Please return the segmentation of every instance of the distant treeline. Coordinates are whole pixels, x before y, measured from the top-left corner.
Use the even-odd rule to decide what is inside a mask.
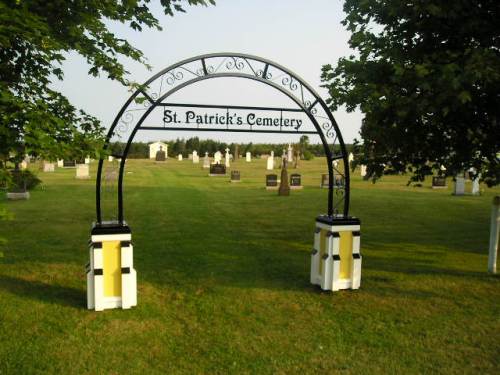
[[[288,149],[288,143],[280,144],[254,143],[228,143],[211,140],[201,140],[197,137],[187,139],[179,138],[175,140],[167,141],[162,141],[168,145],[168,153],[171,157],[180,154],[186,156],[196,150],[201,157],[207,152],[211,155],[217,151],[223,152],[228,147],[231,151],[234,155],[236,146],[238,146],[238,153],[243,156],[246,152],[251,152],[253,155],[270,154],[273,150],[276,156],[282,155],[283,149]],[[314,156],[320,157],[324,155],[324,150],[322,144],[309,144],[308,136],[302,136],[300,143],[292,144],[295,153],[299,149],[302,158],[308,159]],[[149,144],[152,142],[133,142],[129,150],[128,158],[149,158]],[[120,154],[124,147],[123,143],[116,142],[111,144],[112,153],[116,154]],[[347,145],[347,149],[351,150],[351,145]]]

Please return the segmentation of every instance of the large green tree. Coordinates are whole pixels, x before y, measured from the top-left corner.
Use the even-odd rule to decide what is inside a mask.
[[[89,154],[97,157],[104,131],[96,118],[76,108],[60,93],[51,88],[51,81],[63,79],[62,64],[67,53],[72,51],[81,55],[90,65],[89,75],[96,76],[103,74],[128,86],[127,72],[118,58],[125,57],[147,65],[147,61],[140,50],[111,32],[107,25],[112,21],[127,24],[133,29],[140,31],[145,27],[161,30],[160,24],[151,11],[149,0],[132,0],[122,1],[100,0],[0,0],[0,163],[5,167],[7,161],[18,162],[26,153],[50,159],[69,157],[80,157]],[[164,13],[171,16],[176,12],[183,11],[182,3],[192,5],[213,3],[213,0],[160,0]]]
[[[352,34],[349,41],[350,47],[355,50],[355,55],[340,59],[335,66],[323,66],[322,79],[330,94],[328,104],[333,111],[344,104],[349,112],[359,108],[364,114],[361,130],[362,144],[358,147],[361,163],[368,165],[368,174],[375,179],[388,172],[410,172],[413,181],[420,180],[438,170],[441,165],[447,167],[446,174],[453,175],[473,166],[488,185],[499,184],[500,170],[497,154],[500,150],[500,6],[498,0],[408,0],[346,0],[343,7],[347,16],[342,22]]]

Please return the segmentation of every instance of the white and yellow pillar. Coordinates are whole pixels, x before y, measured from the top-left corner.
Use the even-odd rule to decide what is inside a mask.
[[[337,291],[341,289],[359,289],[361,280],[361,264],[362,258],[360,252],[360,223],[359,219],[351,217],[348,218],[338,217],[319,216],[316,221],[316,227],[314,237],[314,246],[311,255],[311,261],[310,282],[315,285],[319,285],[322,290],[326,290]]]
[[[119,307],[126,309],[137,305],[136,271],[133,267],[133,247],[131,241],[131,230],[126,224],[110,223],[104,223],[93,226],[89,248],[90,262],[86,266],[87,282],[87,303],[88,309],[93,309],[97,311]]]

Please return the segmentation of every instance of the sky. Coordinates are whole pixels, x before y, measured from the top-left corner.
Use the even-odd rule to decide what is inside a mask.
[[[186,6],[186,13],[176,13],[174,17],[163,15],[160,5],[153,1],[152,10],[162,26],[162,31],[145,29],[141,32],[135,32],[126,25],[109,23],[109,29],[119,37],[126,39],[143,52],[152,68],[148,70],[145,66],[125,58],[119,59],[130,73],[127,79],[140,83],[144,82],[152,75],[170,65],[184,59],[206,53],[223,52],[245,53],[260,56],[278,63],[295,72],[314,88],[325,100],[328,96],[326,90],[320,87],[321,67],[326,64],[335,64],[339,58],[353,54],[348,45],[349,34],[340,23],[344,16],[341,1],[321,0],[308,1],[284,0],[216,0],[216,6]],[[65,80],[54,84],[76,106],[97,117],[107,129],[130,94],[127,88],[106,78],[105,74],[95,78],[88,74],[89,67],[84,59],[76,54],[69,54],[63,68]],[[284,99],[258,84],[224,79],[208,81],[188,87],[177,94],[176,101],[180,102],[212,104],[281,106]],[[275,137],[229,133],[147,132],[140,131],[135,139],[139,141],[167,140],[178,138],[196,136],[230,142],[296,142],[298,137],[281,135]],[[347,144],[358,136],[362,115],[358,112],[348,113],[341,109],[333,113]]]

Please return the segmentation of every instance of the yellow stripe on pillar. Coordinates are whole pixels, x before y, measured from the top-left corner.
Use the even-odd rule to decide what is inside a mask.
[[[120,241],[103,241],[103,270],[104,292],[104,297],[120,297],[122,293],[121,272],[121,246]]]
[[[353,240],[352,231],[339,231],[340,237],[340,249],[339,253],[341,261],[340,262],[340,272],[339,279],[351,279],[352,250]]]

